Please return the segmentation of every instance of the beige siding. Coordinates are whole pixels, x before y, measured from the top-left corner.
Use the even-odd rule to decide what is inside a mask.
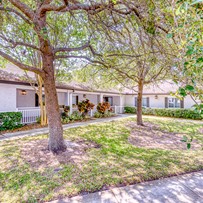
[[[17,107],[35,107],[35,91],[33,90],[26,90],[26,95],[22,95],[21,93],[22,89],[17,89]]]

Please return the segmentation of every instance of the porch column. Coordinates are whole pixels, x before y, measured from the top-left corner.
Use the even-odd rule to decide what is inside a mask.
[[[122,113],[123,113],[123,95],[120,95],[119,98],[119,112]]]
[[[102,103],[103,101],[103,95],[104,94],[100,93],[100,101],[98,102]]]
[[[69,89],[65,94],[65,105],[68,106],[69,106],[70,102],[70,94]]]
[[[69,100],[70,112],[70,116],[72,113],[72,101],[73,93],[71,91],[69,94]]]

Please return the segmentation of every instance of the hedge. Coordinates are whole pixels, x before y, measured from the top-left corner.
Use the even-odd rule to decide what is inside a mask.
[[[198,112],[191,109],[186,109],[178,108],[174,109],[168,108],[159,109],[153,108],[143,108],[142,112],[144,116],[145,115],[149,115],[160,116],[170,117],[181,118],[190,119],[199,120],[203,119],[203,115]],[[136,113],[137,111],[136,107],[125,107],[125,113]]]
[[[5,130],[12,130],[22,126],[21,121],[22,117],[22,113],[20,112],[2,112],[4,113],[0,113],[0,131]]]

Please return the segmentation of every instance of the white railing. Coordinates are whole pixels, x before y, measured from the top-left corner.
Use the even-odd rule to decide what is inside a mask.
[[[113,113],[118,114],[123,114],[124,112],[124,110],[125,106],[115,106],[117,105],[109,107],[111,108]]]
[[[22,113],[22,117],[21,122],[23,124],[35,123],[40,116],[40,108],[38,107],[21,107],[16,109],[16,112],[20,112]],[[124,107],[126,106],[118,106],[114,105],[116,106],[111,106],[112,112],[116,114],[121,114],[125,113],[124,111]],[[93,109],[88,113],[90,117],[93,117],[96,111],[97,111],[96,107],[93,108],[95,109]],[[72,112],[77,111],[78,111],[78,108],[72,108]]]
[[[23,124],[35,123],[40,116],[40,109],[38,108],[33,108],[28,109],[17,109],[17,112],[21,112],[22,113],[22,117],[21,122]]]

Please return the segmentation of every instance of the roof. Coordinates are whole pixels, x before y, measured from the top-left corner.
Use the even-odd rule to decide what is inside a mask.
[[[24,84],[30,85],[30,81],[35,82],[35,74],[31,72],[26,72],[16,66],[12,64],[8,64],[5,68],[0,69],[0,81],[7,83],[11,83],[16,84],[14,83],[26,85]],[[121,92],[115,89],[107,89],[109,90],[101,89],[96,89],[98,90],[93,89],[90,85],[81,83],[69,82],[67,83],[63,82],[56,82],[56,85],[58,89],[76,90],[78,91],[99,92],[104,93],[123,94],[127,94],[132,95],[136,94],[136,89],[134,90],[125,89]],[[154,94],[169,94],[172,92],[174,92],[179,88],[177,84],[176,84],[172,81],[166,80],[168,81],[163,81],[156,84],[148,85],[144,87],[143,94],[147,95]]]
[[[11,83],[14,84],[16,83],[25,85],[27,82],[27,85],[30,85],[30,82],[34,82],[33,83],[36,81],[35,74],[31,72],[25,71],[12,64],[7,64],[5,68],[0,69],[0,81],[7,83]],[[69,82],[67,83],[63,82],[56,82],[56,87],[59,89],[75,90],[79,91],[98,92],[111,93],[116,94],[120,94],[121,92],[117,90],[112,89],[106,90],[99,89],[95,90],[89,85],[81,83]]]

